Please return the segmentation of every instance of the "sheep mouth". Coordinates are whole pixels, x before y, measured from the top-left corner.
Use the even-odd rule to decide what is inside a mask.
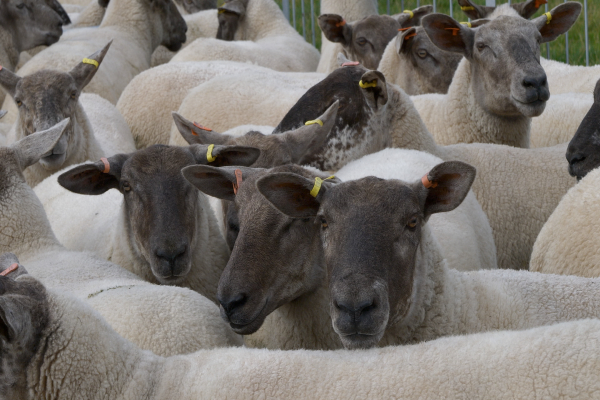
[[[339,334],[342,343],[346,349],[367,349],[375,346],[381,339],[385,331],[383,330],[375,334],[365,333]]]
[[[241,335],[249,335],[254,333],[259,330],[263,323],[266,317],[270,313],[265,313],[266,308],[268,303],[268,298],[264,304],[260,311],[256,315],[256,316],[248,322],[238,323],[233,322],[229,316],[228,321],[227,321],[234,332]]]

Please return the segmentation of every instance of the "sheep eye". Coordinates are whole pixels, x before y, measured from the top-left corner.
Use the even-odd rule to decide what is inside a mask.
[[[72,99],[76,99],[77,95],[77,93],[78,92],[74,91],[71,93],[71,97]]]
[[[478,43],[477,45],[477,49],[480,51],[484,51],[483,50],[486,46],[486,45],[482,43]]]
[[[425,58],[427,55],[428,54],[426,50],[422,49],[419,49],[417,53],[420,58]]]
[[[25,6],[25,4],[23,3],[21,3],[16,6],[18,9],[23,9]]]
[[[16,100],[17,107],[18,105],[19,107],[22,106],[22,101],[18,100]]]
[[[367,43],[367,40],[364,38],[359,38],[356,42],[358,45],[363,46]]]
[[[122,187],[124,191],[129,192],[131,189],[131,187],[129,183],[125,181],[124,183],[123,181]]]
[[[328,226],[328,224],[325,218],[321,218],[321,225],[323,229],[327,228]]]
[[[418,221],[417,217],[412,217],[408,224],[407,225],[409,229],[414,230],[416,227],[418,223]]]

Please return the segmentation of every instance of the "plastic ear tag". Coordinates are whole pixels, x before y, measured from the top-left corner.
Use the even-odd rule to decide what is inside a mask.
[[[322,128],[323,124],[323,122],[319,119],[315,119],[317,120],[310,120],[305,123],[305,125],[310,125],[317,124],[321,126]]]
[[[412,19],[414,17],[414,13],[412,11],[408,10],[403,10],[403,13],[409,14],[409,19]]]
[[[412,27],[407,27],[403,28],[399,28],[398,31],[405,31],[411,28]]]
[[[14,263],[7,269],[1,272],[0,271],[0,276],[6,276],[11,273],[17,270],[18,268],[18,264],[16,263]]]
[[[336,27],[341,27],[345,25],[346,25],[346,21],[345,19],[340,22],[335,24]]]
[[[418,33],[415,32],[411,33],[404,37],[404,40],[408,40],[411,39],[411,38],[416,36],[417,34]]]
[[[472,28],[472,24],[469,22],[460,22],[460,24],[465,26],[469,28]]]
[[[460,7],[462,11],[473,11],[476,9],[472,6],[462,6]]]
[[[3,68],[0,64],[0,72]]]
[[[95,66],[95,68],[97,68],[99,67],[99,63],[95,60],[87,58],[84,58],[81,63],[88,64]]]
[[[321,188],[321,186],[324,180],[332,179],[336,176],[333,175],[327,178],[323,179],[322,179],[318,177],[315,177],[315,182],[313,187],[310,192],[310,195],[316,198],[318,195]]]
[[[427,174],[422,177],[422,183],[424,187],[428,189],[430,188],[434,188],[438,186],[438,183],[434,181],[430,181],[428,177],[428,174]]]
[[[103,157],[101,160],[103,162],[105,169],[104,167],[103,173],[109,173],[110,169],[110,165],[108,159]]]
[[[212,151],[214,147],[214,144],[210,144],[208,147],[207,152],[207,160],[210,164],[210,162],[214,162],[216,159],[217,158],[212,155]]]
[[[449,30],[452,31],[452,36],[456,36],[460,30],[460,28],[445,28],[445,30]]]
[[[539,8],[542,5],[547,4],[547,0],[536,0],[534,6],[535,8]]]
[[[234,193],[236,196],[242,181],[242,172],[240,169],[236,169],[234,172],[236,178],[236,182],[232,182]]]
[[[360,62],[356,61],[347,61],[349,62],[345,62],[340,66],[344,67],[349,66],[355,66],[360,65]]]
[[[218,12],[218,14],[222,14],[226,12],[225,11],[224,9],[219,9]]]
[[[363,82],[361,79],[359,82],[359,86],[364,89],[372,87],[377,87],[377,79],[374,80],[370,82],[363,83]]]
[[[193,125],[198,128],[202,130],[208,131],[212,131],[213,130],[209,128],[201,125],[195,122],[193,122]]]
[[[543,15],[546,15],[547,20],[546,24],[549,24],[552,19],[552,16],[550,12],[547,12]]]

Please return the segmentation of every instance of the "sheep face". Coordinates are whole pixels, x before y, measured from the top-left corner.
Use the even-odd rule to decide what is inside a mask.
[[[575,134],[571,140],[567,149],[566,156],[569,163],[569,174],[580,180],[592,170],[600,166],[600,79],[595,86],[594,95],[594,103],[582,121]]]
[[[96,73],[97,67],[93,65],[81,62],[70,72],[66,73],[50,70],[42,70],[22,78],[6,69],[0,70],[0,84],[11,96],[17,105],[19,113],[19,120],[21,131],[27,136],[39,131],[48,129],[64,119],[75,117],[79,97],[83,89]],[[75,132],[73,123],[65,131],[63,135],[50,154],[40,159],[40,165],[48,171],[54,172],[59,170],[77,148],[83,138]],[[100,64],[109,48],[110,42],[105,48],[88,57]]]
[[[442,50],[433,44],[422,27],[416,27],[397,34],[395,45],[398,56],[402,61],[401,77],[395,81],[402,81],[401,85],[407,94],[414,95],[429,93],[447,93],[453,77],[462,55]]]
[[[0,400],[14,399],[23,400],[30,398],[27,380],[27,368],[42,344],[42,339],[47,332],[44,332],[49,322],[49,304],[45,289],[41,283],[29,276],[24,276],[17,279],[10,274],[6,276],[0,276]],[[6,269],[9,265],[0,265],[0,272]]]
[[[218,17],[219,25],[216,38],[219,39],[229,41],[233,41],[239,25],[240,20],[244,17],[246,9],[247,1],[234,0],[226,3],[218,9]]]
[[[175,4],[172,0],[142,0],[149,3],[154,18],[159,19],[162,32],[162,41],[160,44],[164,46],[171,51],[178,51],[186,40],[187,24],[179,12]]]
[[[475,177],[475,168],[461,162],[446,162],[435,167],[420,181],[409,184],[395,180],[385,180],[373,177],[323,186],[316,195],[312,191],[314,181],[298,175],[287,173],[272,173],[256,181],[258,190],[281,212],[291,217],[314,220],[318,223],[330,289],[330,312],[334,329],[347,349],[368,348],[377,344],[388,326],[401,322],[411,310],[412,299],[418,289],[415,283],[416,270],[423,261],[423,250],[419,251],[423,226],[431,214],[453,210],[463,201]]]
[[[290,218],[276,210],[258,191],[255,185],[257,178],[266,174],[267,170],[252,168],[194,166],[184,170],[184,175],[199,189],[209,195],[232,202],[229,209],[235,211],[236,221],[228,220],[228,224],[236,223],[239,232],[228,263],[220,278],[217,294],[223,319],[239,334],[252,334],[260,328],[268,315],[278,308],[321,286],[325,275],[320,262],[319,225],[314,223],[314,218]],[[275,167],[272,171],[289,171],[310,176],[314,179],[314,174],[294,165]],[[235,195],[233,185],[237,180],[234,172],[238,168],[241,172],[242,181]]]
[[[474,19],[488,18],[495,11],[496,7],[484,6],[477,5],[470,0],[457,0],[463,11],[469,18]],[[547,3],[547,0],[529,0],[522,3],[511,3],[510,6],[521,16],[526,19],[528,19],[533,16],[542,5]]]
[[[217,0],[177,0],[177,2],[188,14],[192,14],[201,11],[209,9],[213,9],[217,8]]]
[[[9,0],[0,2],[0,26],[12,33],[13,42],[16,44],[18,52],[30,49],[37,46],[44,45],[49,46],[58,41],[62,33],[62,25],[70,23],[68,15],[59,3],[55,0]]]
[[[192,267],[192,252],[197,252],[196,246],[201,212],[197,190],[180,174],[183,167],[199,163],[207,163],[207,146],[194,145],[186,148],[155,145],[134,153],[117,155],[95,163],[78,166],[64,173],[58,178],[58,182],[64,187],[76,193],[92,195],[99,195],[110,189],[118,189],[123,195],[123,210],[124,228],[127,233],[129,247],[136,257],[141,258],[149,266],[148,270],[138,272],[147,280],[174,285],[182,283]],[[223,165],[252,163],[258,156],[259,150],[232,146],[220,146],[212,151],[215,165]]]
[[[550,19],[545,15],[530,21],[514,16],[501,16],[477,28],[469,28],[442,14],[434,14],[424,17],[422,21],[423,27],[433,43],[444,50],[456,52],[465,56],[471,63],[471,88],[478,104],[491,114],[506,117],[538,117],[543,111],[550,94],[545,73],[540,64],[540,43],[551,41],[569,29],[578,17],[581,10],[580,3],[565,3],[552,10]]]

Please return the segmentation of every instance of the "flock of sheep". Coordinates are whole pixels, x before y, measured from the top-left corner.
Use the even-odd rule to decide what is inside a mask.
[[[392,16],[378,15],[374,0],[322,0],[319,24],[324,35],[321,54],[293,29],[273,0],[228,0],[217,9],[217,0],[5,0],[0,0],[0,145],[0,399],[185,399],[492,398],[496,399],[597,398],[600,391],[600,228],[592,220],[600,201],[595,189],[600,166],[600,67],[578,67],[540,58],[540,46],[567,32],[581,14],[581,3],[570,0],[531,20],[546,0],[531,0],[493,8],[457,0],[470,22],[459,22],[424,6]]]

